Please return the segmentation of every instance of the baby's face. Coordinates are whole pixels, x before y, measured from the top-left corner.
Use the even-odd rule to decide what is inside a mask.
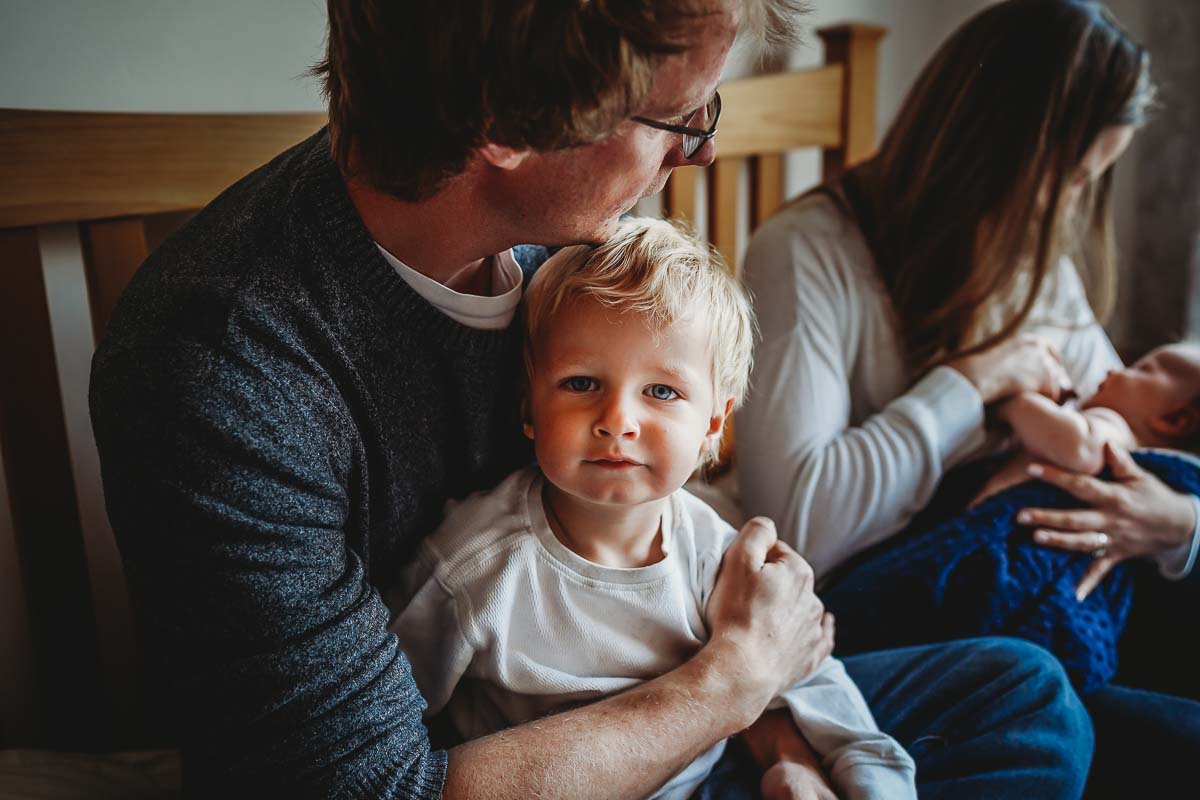
[[[525,432],[534,441],[538,462],[550,483],[582,501],[601,504],[638,504],[665,497],[683,485],[696,467],[705,439],[719,430],[724,417],[714,400],[711,357],[707,332],[701,322],[693,317],[655,329],[641,313],[619,314],[588,297],[559,308],[536,349]]]
[[[1185,345],[1168,345],[1154,350],[1127,367],[1109,372],[1095,394],[1084,403],[1084,407],[1104,407],[1116,411],[1131,425],[1144,424],[1153,418],[1171,413],[1189,404],[1200,392],[1200,349]]]

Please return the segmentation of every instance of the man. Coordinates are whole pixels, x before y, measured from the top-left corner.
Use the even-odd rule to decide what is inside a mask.
[[[92,411],[112,518],[140,607],[156,695],[182,746],[186,784],[193,793],[368,797],[634,797],[649,793],[709,746],[755,722],[770,697],[805,675],[832,647],[832,626],[812,592],[812,570],[763,523],[750,523],[725,560],[711,607],[712,641],[682,667],[626,693],[444,751],[431,747],[407,661],[397,647],[380,594],[440,519],[444,501],[493,484],[528,458],[518,420],[519,333],[510,324],[522,282],[508,249],[520,241],[552,245],[604,239],[638,198],[657,191],[675,166],[712,161],[712,96],[738,26],[791,20],[783,0],[536,3],[532,0],[426,3],[331,0],[328,57],[323,65],[331,125],[230,188],[152,256],[127,290],[93,366]],[[1058,669],[1034,648],[991,642],[847,660],[883,725],[911,748],[932,789],[997,795],[1018,772],[1025,792],[1076,792],[1090,756],[1090,727]],[[753,788],[756,779],[731,761],[732,782]],[[686,139],[663,124],[705,129]],[[770,743],[768,715],[756,741]]]

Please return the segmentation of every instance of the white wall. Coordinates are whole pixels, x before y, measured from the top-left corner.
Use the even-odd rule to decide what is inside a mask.
[[[785,58],[779,69],[799,69],[820,65],[823,60],[823,47],[815,29],[847,22],[865,22],[886,27],[888,31],[880,46],[876,129],[881,135],[893,117],[910,85],[926,59],[942,38],[939,0],[810,0],[813,10],[804,21],[805,35],[802,44]],[[791,196],[817,183],[820,174],[819,153],[811,152],[792,155],[787,160],[785,190]],[[725,79],[744,77],[761,71],[746,51],[733,53],[725,73]]]
[[[316,82],[303,75],[323,54],[326,9],[323,0],[0,0],[0,107],[117,111],[284,111],[318,110],[323,107]]]

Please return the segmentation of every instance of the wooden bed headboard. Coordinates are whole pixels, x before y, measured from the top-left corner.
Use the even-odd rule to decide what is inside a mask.
[[[155,743],[146,726],[138,688],[138,644],[120,560],[106,516],[87,404],[90,359],[116,299],[151,247],[184,214],[201,207],[232,182],[322,126],[324,114],[121,114],[0,110],[0,435],[0,747],[42,747],[96,751],[140,747]],[[826,46],[824,67],[730,82],[721,87],[724,104],[716,163],[707,169],[707,203],[698,204],[699,168],[678,169],[664,190],[664,213],[698,223],[732,265],[739,250],[739,229],[752,230],[783,202],[783,153],[800,148],[821,147],[825,179],[869,155],[874,146],[877,51],[884,28],[848,24],[818,31]],[[749,170],[748,204],[739,204],[739,174]]]

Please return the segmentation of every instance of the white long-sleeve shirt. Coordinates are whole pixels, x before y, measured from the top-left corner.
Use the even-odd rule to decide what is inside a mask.
[[[905,372],[902,343],[893,323],[891,303],[860,229],[829,197],[818,193],[784,209],[755,232],[746,256],[746,282],[752,293],[761,331],[748,400],[736,419],[737,469],[744,512],[774,518],[781,536],[807,557],[819,578],[856,553],[899,531],[929,501],[946,470],[982,453],[985,442],[983,402],[974,386],[956,370],[941,366],[910,386]],[[1122,364],[1094,315],[1073,264],[1064,258],[1047,277],[1024,330],[1045,336],[1057,346],[1079,396],[1091,395],[1107,372]],[[1014,309],[997,302],[981,325],[980,336],[998,330]],[[1018,284],[1012,303],[1025,297]]]
[[[399,591],[386,599],[396,615],[393,626],[428,705],[427,717],[445,709],[459,734],[470,739],[618,692],[671,670],[695,653],[708,639],[705,612],[723,553],[737,533],[705,504],[681,489],[672,496],[661,524],[663,560],[645,567],[628,569],[596,565],[573,552],[556,538],[547,523],[541,499],[544,478],[535,468],[514,473],[492,492],[473,495],[452,509],[440,529],[425,540]],[[788,706],[797,725],[821,760],[843,798],[915,798],[914,762],[899,744],[879,730],[862,696],[837,660],[828,658],[808,680],[786,692],[772,707]],[[702,782],[724,750],[722,741],[661,788],[653,797],[686,798]]]

